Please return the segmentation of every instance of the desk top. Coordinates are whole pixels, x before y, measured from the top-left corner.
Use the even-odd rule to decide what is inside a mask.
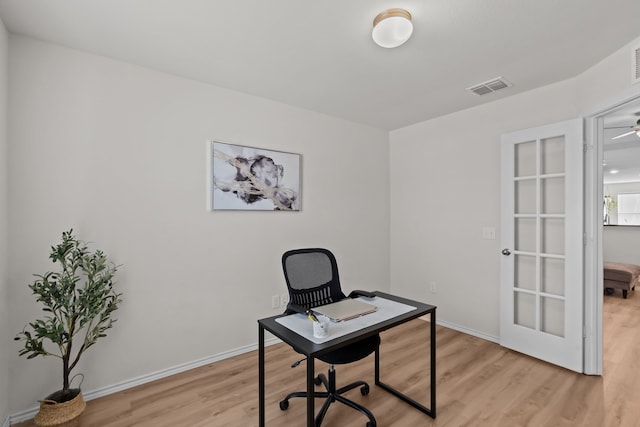
[[[311,356],[316,357],[324,353],[343,347],[367,337],[375,335],[385,330],[427,314],[435,313],[436,306],[431,305],[381,292],[376,290],[375,295],[389,300],[415,307],[415,309],[375,324],[323,343],[315,343],[289,329],[276,321],[276,319],[287,316],[286,314],[279,315],[258,320],[260,326],[293,347],[299,352],[307,356]]]

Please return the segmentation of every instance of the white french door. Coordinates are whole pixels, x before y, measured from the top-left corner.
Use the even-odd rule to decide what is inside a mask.
[[[501,152],[501,240],[502,244],[500,298],[500,345],[578,372],[583,372],[583,129],[581,118],[569,121],[520,131],[503,135]]]

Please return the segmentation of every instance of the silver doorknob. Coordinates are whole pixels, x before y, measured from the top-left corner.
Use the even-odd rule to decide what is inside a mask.
[[[512,253],[511,252],[509,249],[505,248],[506,249],[503,249],[501,253],[506,256],[508,256]]]

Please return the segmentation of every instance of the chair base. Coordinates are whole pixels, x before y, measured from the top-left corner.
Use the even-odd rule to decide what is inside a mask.
[[[369,418],[366,427],[376,427],[377,425],[374,415],[365,407],[342,396],[342,394],[355,388],[360,387],[360,391],[362,395],[367,395],[370,390],[369,385],[363,381],[357,381],[339,389],[336,388],[335,368],[330,364],[328,379],[324,374],[319,374],[314,381],[316,385],[323,384],[328,391],[314,393],[314,398],[324,398],[325,401],[315,420],[315,426],[320,427],[322,422],[331,403],[338,402],[357,410]],[[279,404],[281,410],[288,410],[289,403],[289,399],[299,397],[307,397],[307,392],[294,392],[287,395]]]

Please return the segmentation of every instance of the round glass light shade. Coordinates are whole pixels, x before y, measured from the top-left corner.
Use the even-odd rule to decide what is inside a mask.
[[[372,39],[380,46],[386,48],[392,48],[400,46],[408,40],[412,34],[413,28],[411,20],[411,14],[407,11],[403,9],[388,9],[381,13],[374,19],[373,24]]]

